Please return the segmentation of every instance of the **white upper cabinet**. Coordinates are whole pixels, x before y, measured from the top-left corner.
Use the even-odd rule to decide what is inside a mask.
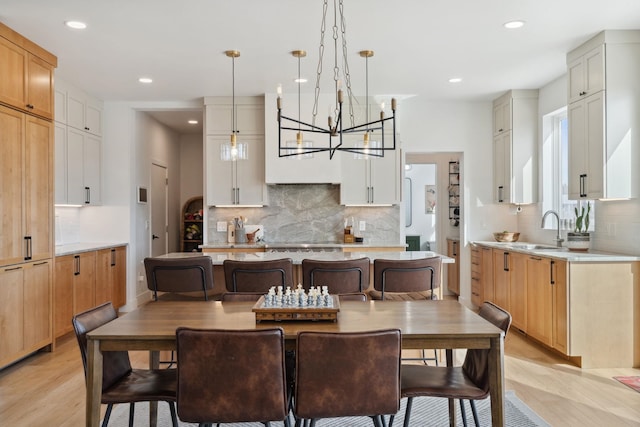
[[[576,49],[567,54],[569,113],[568,117],[569,171],[569,199],[598,199],[635,198],[640,196],[640,163],[638,133],[640,124],[640,79],[640,31],[603,31]]]
[[[567,64],[568,70],[568,98],[570,104],[574,102],[604,89],[605,81],[605,54],[604,45],[600,45],[589,51]]]
[[[495,203],[524,204],[536,203],[537,199],[537,178],[538,90],[511,90],[494,101],[493,115],[494,135],[493,147],[494,151],[494,163],[493,190]]]
[[[386,151],[384,157],[377,157],[371,156],[367,159],[356,159],[352,153],[345,152],[336,154],[343,156],[341,160],[342,170],[342,178],[340,190],[340,203],[344,205],[381,205],[398,204],[400,200],[400,191],[399,187],[400,177],[400,162],[399,147],[394,150]],[[386,135],[385,140],[385,146],[392,144],[392,136]],[[373,133],[372,140],[381,138]]]
[[[222,144],[228,143],[233,129],[232,118],[232,99],[228,97],[206,97],[205,102],[205,130],[206,136],[204,153],[206,158],[205,167],[205,202],[206,206],[255,205],[267,205],[267,195],[265,181],[264,103],[263,97],[246,97],[236,98],[237,141],[248,144],[248,156],[247,160],[225,161],[221,160],[220,152]]]
[[[102,136],[102,102],[90,96],[78,89],[69,87],[67,90],[67,97],[66,101],[67,111],[67,125],[76,129],[82,130],[94,135]]]

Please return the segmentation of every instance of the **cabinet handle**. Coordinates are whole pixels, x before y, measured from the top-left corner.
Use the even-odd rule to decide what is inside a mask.
[[[240,190],[238,186],[236,189],[236,204],[240,204],[239,198],[240,200],[239,194],[239,190]]]
[[[11,271],[20,270],[23,268],[20,266],[16,266],[18,267],[7,268],[3,270],[4,272]]]
[[[80,257],[79,255],[75,255],[74,258],[74,266],[75,272],[74,270],[74,275],[80,275]]]
[[[503,186],[499,186],[498,189],[498,202],[503,202]]]
[[[44,262],[34,263],[33,266],[38,266],[48,264],[48,262],[46,261],[42,261]]]
[[[111,249],[111,264],[110,264],[112,267],[116,265],[115,249]]]
[[[26,256],[23,258],[26,260],[31,260],[32,258],[32,237],[30,236],[25,236],[24,238],[25,242],[25,246]]]
[[[371,195],[371,199],[370,203],[374,203],[374,188],[372,185],[370,188]]]
[[[540,261],[542,260],[542,258],[533,256],[528,257],[533,260]]]
[[[26,107],[30,109],[33,109],[34,107],[34,105],[32,104],[27,104]]]
[[[580,197],[585,197],[587,196],[586,191],[586,180],[587,174],[581,174],[580,177]]]
[[[556,262],[552,261],[550,263],[550,284],[553,285],[555,284],[554,271],[555,263]]]
[[[90,128],[85,126],[85,128],[84,129],[88,131],[90,130]]]
[[[90,204],[90,187],[85,187],[85,204]]]
[[[452,242],[453,252],[453,256],[458,256],[457,251],[457,242],[453,241],[455,242]]]
[[[505,129],[502,128],[498,129],[498,132],[503,132],[503,130]]]
[[[509,254],[508,252],[504,252],[503,255],[503,270],[505,271],[509,271],[508,258]]]

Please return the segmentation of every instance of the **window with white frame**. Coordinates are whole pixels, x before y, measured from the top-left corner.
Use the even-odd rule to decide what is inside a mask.
[[[543,117],[542,180],[542,211],[555,210],[559,214],[561,221],[561,228],[568,231],[573,231],[575,220],[575,208],[581,209],[581,204],[577,201],[568,199],[568,163],[569,159],[568,144],[568,129],[567,108],[563,107]],[[591,203],[590,222],[590,231],[592,231],[595,217],[594,203]],[[544,228],[553,229],[557,228],[554,221],[547,221]]]

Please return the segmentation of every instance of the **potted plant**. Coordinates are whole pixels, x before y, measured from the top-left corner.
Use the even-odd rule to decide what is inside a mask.
[[[575,216],[575,227],[573,232],[567,232],[567,246],[569,250],[576,251],[588,251],[590,244],[590,235],[588,231],[590,222],[590,213],[591,207],[590,202],[587,202],[587,207],[578,205],[578,206],[574,208]]]

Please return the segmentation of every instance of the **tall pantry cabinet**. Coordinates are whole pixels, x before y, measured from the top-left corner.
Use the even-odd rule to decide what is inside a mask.
[[[53,72],[58,63],[56,57],[0,23],[0,145],[2,152],[0,159],[0,233],[0,328],[0,369],[33,352],[52,344],[52,297],[53,215],[53,104]]]

